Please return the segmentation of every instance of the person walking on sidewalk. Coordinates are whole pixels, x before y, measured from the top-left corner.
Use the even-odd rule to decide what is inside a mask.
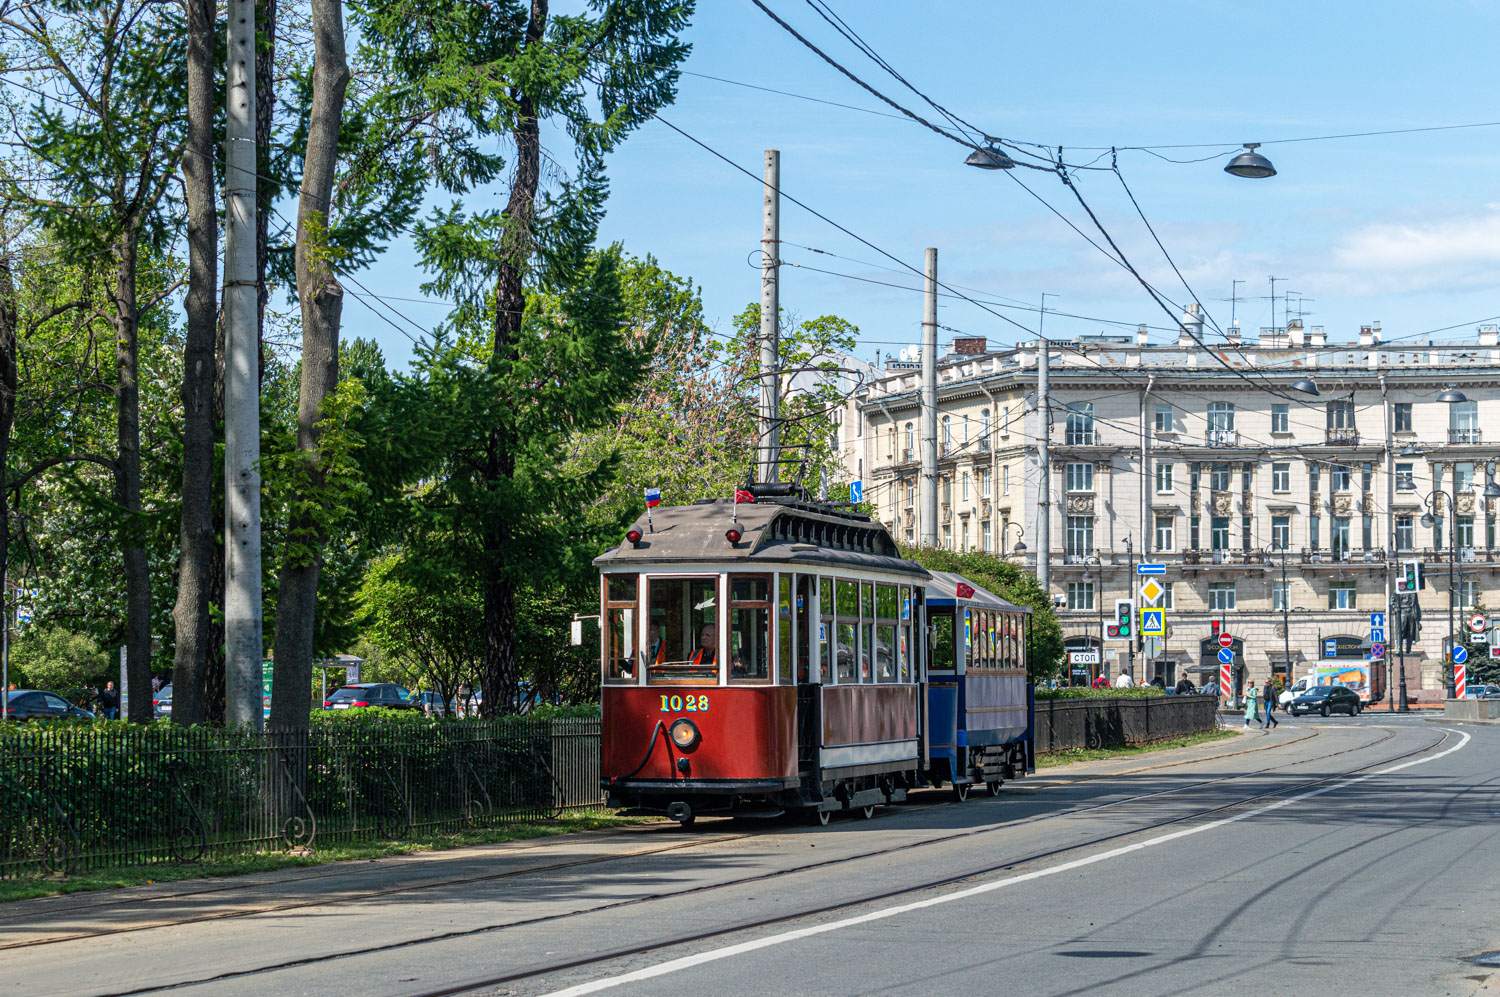
[[[1258,698],[1258,688],[1252,684],[1246,695],[1244,713],[1244,727],[1248,728],[1251,721],[1255,720],[1258,726],[1263,726],[1259,719]]]
[[[1280,725],[1273,715],[1273,709],[1276,704],[1276,690],[1269,678],[1262,689],[1261,693],[1265,708],[1265,722],[1264,726],[1268,729]]]

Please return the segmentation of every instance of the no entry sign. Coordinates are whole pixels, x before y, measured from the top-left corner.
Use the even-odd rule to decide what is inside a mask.
[[[1229,648],[1233,646],[1234,638],[1228,633],[1221,633],[1219,637],[1219,645],[1224,648]]]

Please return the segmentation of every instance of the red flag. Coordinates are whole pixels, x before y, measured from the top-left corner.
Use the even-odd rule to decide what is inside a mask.
[[[735,493],[735,503],[737,504],[742,502],[747,503],[753,503],[755,500],[753,493],[751,491],[743,489],[737,489]]]
[[[972,586],[963,582],[956,583],[956,594],[958,598],[965,599],[971,599],[976,593],[976,589]]]

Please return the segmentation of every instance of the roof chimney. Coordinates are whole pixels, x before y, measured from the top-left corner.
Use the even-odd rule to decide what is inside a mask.
[[[1287,326],[1287,332],[1291,347],[1296,348],[1300,348],[1304,346],[1305,340],[1303,322],[1299,319],[1292,319]]]
[[[1148,342],[1148,336],[1147,325],[1143,323],[1138,325],[1136,333],[1136,344],[1139,346],[1146,346]]]
[[[1485,347],[1491,347],[1500,346],[1500,326],[1491,324],[1478,326],[1479,340],[1479,345]]]
[[[1242,333],[1237,319],[1226,332],[1226,337],[1232,346],[1240,346],[1242,342]]]
[[[1195,346],[1202,341],[1203,320],[1201,316],[1201,305],[1195,302],[1189,304],[1185,313],[1179,321],[1182,328],[1178,340],[1178,346],[1183,347]]]
[[[1369,347],[1374,344],[1372,327],[1369,325],[1364,325],[1360,327],[1359,340],[1359,345],[1363,347]]]
[[[1384,341],[1381,330],[1381,324],[1379,320],[1372,322],[1372,330],[1373,344],[1378,345]]]
[[[1310,330],[1310,346],[1317,348],[1326,347],[1326,335],[1322,326],[1313,326]]]

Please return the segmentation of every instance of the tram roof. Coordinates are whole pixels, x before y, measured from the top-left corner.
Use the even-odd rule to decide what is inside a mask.
[[[770,566],[778,564],[885,571],[925,579],[929,573],[921,565],[901,557],[897,545],[883,525],[866,516],[822,504],[792,500],[764,500],[739,504],[737,514],[730,499],[716,499],[683,506],[657,507],[653,512],[654,530],[643,515],[631,526],[642,534],[638,546],[626,543],[602,553],[594,562],[596,567],[647,570],[654,564],[700,564],[734,562]],[[732,525],[741,531],[741,541],[732,547],[724,535]]]
[[[931,606],[955,605],[958,600],[958,585],[962,583],[972,588],[975,593],[961,600],[968,605],[977,608],[1030,614],[1032,608],[1013,604],[978,585],[958,573],[930,570],[930,579],[927,586],[926,603]]]

